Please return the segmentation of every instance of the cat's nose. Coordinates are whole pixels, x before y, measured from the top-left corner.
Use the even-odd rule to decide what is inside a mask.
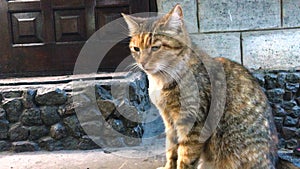
[[[140,62],[140,65],[143,67],[141,68],[145,68],[146,62]]]
[[[142,62],[140,63],[142,68],[142,69],[146,71],[150,71],[152,69],[150,69],[148,64],[146,62]]]

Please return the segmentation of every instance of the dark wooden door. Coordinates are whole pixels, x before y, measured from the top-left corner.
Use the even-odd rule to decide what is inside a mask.
[[[79,53],[86,40],[99,28],[109,22],[119,17],[121,12],[126,13],[133,13],[140,12],[155,11],[154,0],[0,0],[0,36],[1,40],[0,49],[0,77],[17,76],[35,76],[48,75],[71,74],[75,63]],[[129,53],[128,48],[124,47],[125,43],[121,43],[115,47],[117,48],[108,54],[110,59],[106,59],[108,64],[103,63],[99,70],[104,71],[109,71],[114,69],[115,63],[121,56]]]

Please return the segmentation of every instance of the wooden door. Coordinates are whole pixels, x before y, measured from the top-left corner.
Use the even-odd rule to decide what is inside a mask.
[[[80,50],[88,38],[99,28],[109,22],[119,17],[121,12],[126,13],[146,12],[151,10],[155,11],[154,0],[61,0],[0,0],[0,34],[1,38],[0,51],[0,77],[17,76],[35,76],[50,75],[71,74]],[[118,61],[129,54],[128,48],[124,46],[126,42],[116,45],[115,49],[108,53],[108,58],[105,63],[102,63],[99,69],[101,71],[110,71],[114,69]]]

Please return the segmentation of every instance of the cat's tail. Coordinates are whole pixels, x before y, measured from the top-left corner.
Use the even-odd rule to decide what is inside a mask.
[[[300,167],[298,167],[289,161],[286,160],[279,157],[278,162],[276,166],[276,169],[300,169]]]

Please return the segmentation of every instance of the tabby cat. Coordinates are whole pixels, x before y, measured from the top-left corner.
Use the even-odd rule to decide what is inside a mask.
[[[184,24],[181,5],[176,5],[168,14],[159,17],[143,18],[122,14],[128,26],[131,39],[129,46],[137,65],[146,72],[149,80],[149,93],[151,100],[159,110],[165,124],[166,140],[166,163],[163,169],[235,169],[259,169],[274,168],[279,165],[276,151],[277,135],[272,119],[271,110],[265,95],[256,81],[246,69],[239,64],[224,58],[218,58],[212,59],[193,45]]]

